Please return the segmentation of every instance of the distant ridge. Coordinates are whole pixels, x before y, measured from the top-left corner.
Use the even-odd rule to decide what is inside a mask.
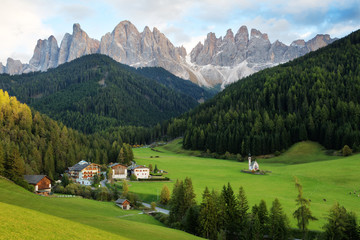
[[[90,38],[86,32],[82,30],[79,24],[73,24],[73,34],[66,33],[59,46],[54,36],[50,36],[48,39],[38,40],[32,57],[28,64],[22,64],[19,60],[8,59],[6,65],[0,64],[0,73],[17,74],[39,71],[45,71],[85,55],[99,53],[107,55],[121,63],[136,67],[162,67],[180,78],[189,80],[201,86],[212,87],[219,84],[223,86],[249,75],[262,69],[283,63],[330,44],[335,40],[328,35],[317,35],[312,39],[306,42],[302,40],[296,40],[289,46],[277,41],[270,43],[267,34],[251,28],[250,36],[246,26],[240,27],[236,34],[229,29],[224,37],[217,38],[214,33],[209,33],[203,44],[200,41],[188,55],[184,47],[175,47],[167,37],[156,28],[151,31],[147,26],[141,33],[130,21],[121,21],[111,33],[107,33],[99,40]]]

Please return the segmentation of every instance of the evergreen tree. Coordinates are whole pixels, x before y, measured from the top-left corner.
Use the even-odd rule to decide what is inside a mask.
[[[71,179],[70,181],[69,177],[67,173],[64,173],[62,178],[61,183],[64,188],[69,184],[71,183]]]
[[[162,190],[161,189],[160,199],[160,203],[164,205],[167,205],[169,203],[170,199],[170,192],[167,186],[167,185],[164,184]]]
[[[15,181],[19,179],[22,179],[23,173],[24,175],[25,169],[24,161],[21,157],[18,149],[14,144],[10,144],[10,148],[6,158],[5,165],[5,176],[10,179]]]
[[[221,196],[221,198],[223,205],[222,213],[223,223],[223,228],[225,233],[226,239],[237,239],[239,234],[239,221],[240,217],[239,204],[231,187],[230,183],[229,182],[227,188],[224,184]]]
[[[107,175],[108,183],[109,181],[112,185],[114,182],[113,175],[113,171],[111,167],[110,166],[107,170]]]
[[[183,224],[184,230],[189,233],[196,235],[198,235],[199,223],[199,206],[196,205],[189,207],[185,214],[185,216],[183,220]]]
[[[239,229],[242,240],[247,238],[248,220],[248,216],[247,212],[249,208],[248,203],[248,201],[244,190],[242,186],[241,186],[239,190],[238,200],[239,204],[239,212],[240,216],[239,221]]]
[[[330,210],[329,215],[327,219],[328,221],[323,228],[325,229],[324,236],[325,239],[334,240],[340,239],[338,240],[352,239],[350,240],[360,239],[359,231],[357,223],[355,214],[351,213],[348,213],[344,207],[339,205],[339,203],[335,203]]]
[[[263,234],[269,233],[268,232],[269,216],[266,204],[267,203],[263,200],[261,200],[257,210],[257,212]]]
[[[117,157],[117,162],[123,164],[125,164],[125,160],[124,147],[122,147],[119,152],[118,156]]]
[[[256,213],[251,215],[249,228],[249,232],[248,237],[247,239],[252,240],[262,240],[263,238],[263,230],[261,227],[260,221],[259,218],[257,211]]]
[[[202,202],[200,206],[199,222],[199,226],[200,226],[199,232],[204,238],[211,239],[217,239],[217,235],[218,235],[220,221],[218,197],[215,191],[212,191],[211,195],[210,193],[207,187],[204,190]]]
[[[127,180],[123,180],[122,189],[122,196],[127,197],[129,190]]]
[[[156,173],[160,170],[158,170],[157,164],[155,164],[154,173]]]
[[[317,220],[312,214],[310,208],[309,209],[310,204],[309,200],[303,197],[303,193],[302,186],[299,182],[299,181],[295,176],[295,185],[298,190],[298,195],[296,199],[296,204],[298,207],[293,214],[294,218],[296,218],[299,229],[303,234],[303,239],[306,239],[307,227],[309,223],[309,220]]]
[[[273,201],[272,206],[270,211],[269,224],[269,230],[270,236],[272,239],[283,240],[287,240],[289,236],[289,223],[287,218],[285,214],[282,209],[281,205],[278,199],[277,198]]]

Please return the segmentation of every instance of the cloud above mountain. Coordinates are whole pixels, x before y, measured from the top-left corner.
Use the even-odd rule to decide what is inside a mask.
[[[360,5],[357,0],[324,0],[320,1],[308,0],[297,1],[293,0],[261,0],[257,1],[249,0],[225,0],[221,1],[215,0],[138,0],[134,1],[120,0],[107,0],[103,1],[87,0],[69,0],[57,1],[35,0],[30,1],[24,0],[3,0],[0,14],[2,41],[0,48],[0,61],[5,62],[7,57],[12,57],[27,62],[32,54],[34,44],[38,38],[45,39],[52,33],[60,40],[65,32],[71,32],[72,23],[79,22],[83,28],[91,37],[99,39],[105,33],[110,31],[119,22],[126,19],[132,22],[141,29],[146,26],[155,27],[166,34],[175,45],[184,45],[188,48],[198,40],[203,38],[210,31],[215,32],[217,36],[225,35],[227,29],[231,28],[236,32],[241,25],[246,25],[250,28],[256,28],[263,32],[268,32],[272,42],[278,39],[288,44],[294,39],[304,37],[310,39],[318,33],[328,33],[335,37],[341,37],[360,28]]]

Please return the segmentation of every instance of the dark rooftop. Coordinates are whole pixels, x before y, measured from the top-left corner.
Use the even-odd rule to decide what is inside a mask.
[[[45,175],[24,175],[24,177],[25,181],[26,181],[30,184],[36,184],[45,177],[48,177]]]

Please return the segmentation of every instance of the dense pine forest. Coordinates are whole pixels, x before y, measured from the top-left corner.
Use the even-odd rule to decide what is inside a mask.
[[[153,126],[162,121],[179,115],[191,109],[197,105],[199,99],[212,97],[211,93],[189,82],[184,81],[159,68],[148,68],[141,70],[142,74],[137,73],[135,69],[121,64],[104,55],[95,54],[86,56],[64,64],[55,69],[50,69],[46,72],[30,73],[16,76],[0,75],[0,88],[9,92],[10,96],[16,96],[21,102],[25,102],[39,111],[46,114],[54,119],[59,120],[68,126],[86,133],[92,133],[112,127],[129,125],[144,126]],[[149,78],[144,77],[145,73]],[[189,88],[194,89],[189,92]]]
[[[360,133],[359,129],[360,113],[360,30],[317,51],[283,65],[261,71],[231,85],[215,97],[186,114],[181,118],[172,121],[167,128],[167,135],[174,137],[184,134],[183,146],[187,149],[209,150],[212,152],[223,153],[227,152],[245,155],[250,152],[255,155],[271,153],[285,149],[297,142],[305,140],[317,141],[329,149],[340,149],[346,144],[356,150],[360,149]]]
[[[133,159],[133,155],[131,147],[123,142],[120,136],[115,133],[106,135],[104,137],[97,134],[91,135],[85,135],[60,124],[46,116],[31,110],[26,104],[22,104],[14,97],[9,97],[8,93],[0,90],[0,174],[16,181],[20,180],[24,174],[45,174],[52,178],[56,178],[65,171],[68,167],[73,165],[82,159],[101,164],[106,164],[112,162],[117,162],[121,159],[127,163]]]

